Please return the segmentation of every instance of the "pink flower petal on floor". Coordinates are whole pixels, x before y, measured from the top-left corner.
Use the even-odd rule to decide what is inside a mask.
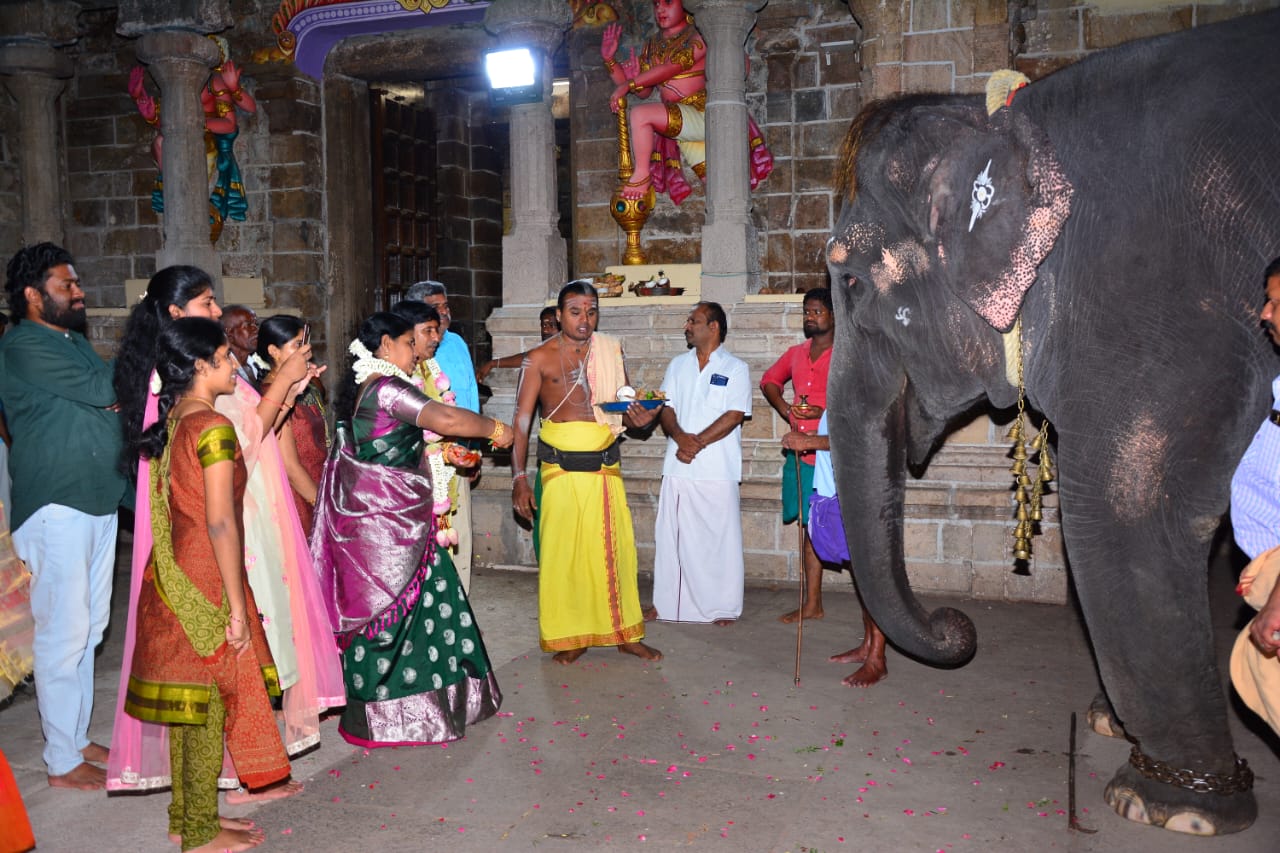
[[[292,828],[287,828],[281,831],[282,836],[283,835],[291,835],[293,831]]]

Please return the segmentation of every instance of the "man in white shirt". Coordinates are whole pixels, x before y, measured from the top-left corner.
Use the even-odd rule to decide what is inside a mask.
[[[744,579],[739,490],[741,475],[741,424],[750,413],[752,388],[747,364],[729,353],[722,345],[729,327],[723,308],[715,302],[700,302],[692,308],[683,330],[690,351],[671,360],[661,387],[668,399],[659,419],[668,439],[655,531],[654,604],[659,620],[730,624],[741,615]]]

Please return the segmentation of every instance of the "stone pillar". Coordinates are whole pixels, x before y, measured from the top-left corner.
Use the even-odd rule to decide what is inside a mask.
[[[750,215],[748,120],[745,98],[745,41],[765,0],[686,0],[685,7],[695,15],[695,24],[707,43],[707,83],[706,136],[707,172],[706,220],[702,232],[702,298],[727,304],[740,301],[745,294],[758,289],[761,272],[757,234]]]
[[[543,90],[542,102],[511,106],[510,135],[512,210],[512,230],[502,240],[503,305],[540,305],[567,280],[567,244],[558,229],[554,121],[550,108],[551,74],[550,59],[572,21],[569,5],[561,0],[506,0],[487,7],[484,27],[497,36],[501,47],[526,46],[533,52],[539,68]]]
[[[137,43],[138,59],[148,66],[160,89],[160,115],[163,138],[162,165],[164,205],[162,246],[157,255],[157,268],[177,264],[194,265],[208,272],[220,286],[221,263],[210,241],[209,208],[209,185],[204,136],[204,114],[198,93],[220,58],[216,43],[199,34],[187,31],[169,30],[144,34]]]
[[[164,184],[163,243],[157,255],[158,268],[183,263],[200,267],[212,276],[217,294],[221,297],[221,261],[211,245],[209,222],[209,185],[204,142],[204,115],[198,93],[221,58],[217,45],[204,35],[219,32],[234,25],[228,0],[120,0],[116,33],[137,40],[137,59],[147,65],[160,89],[160,130],[163,135],[162,170]]]
[[[4,75],[4,85],[16,100],[20,125],[18,139],[21,174],[22,219],[21,238],[25,245],[48,240],[63,245],[65,238],[63,176],[65,169],[56,101],[73,72],[73,63],[55,45],[73,43],[78,36],[75,19],[80,10],[77,4],[63,0],[56,2],[26,1],[7,5],[0,21],[0,75]]]

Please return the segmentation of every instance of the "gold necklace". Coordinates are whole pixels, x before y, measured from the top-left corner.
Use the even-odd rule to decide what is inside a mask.
[[[211,402],[195,396],[185,396],[179,399],[179,404],[186,402],[197,402],[207,406],[209,410],[216,411],[214,404]]]

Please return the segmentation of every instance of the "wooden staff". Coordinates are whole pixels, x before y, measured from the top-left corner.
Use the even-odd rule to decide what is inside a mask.
[[[795,663],[793,683],[797,687],[800,682],[800,673],[805,601],[807,593],[807,571],[805,563],[805,546],[807,531],[804,523],[802,471],[799,451],[792,451],[796,479],[799,558],[801,562],[800,601],[798,610]],[[792,430],[796,429],[792,422]]]

